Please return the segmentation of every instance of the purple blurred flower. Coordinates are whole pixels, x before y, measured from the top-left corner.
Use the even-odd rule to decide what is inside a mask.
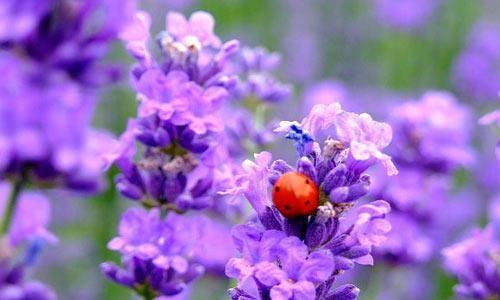
[[[52,289],[37,281],[28,281],[25,274],[28,267],[32,265],[40,253],[41,249],[45,243],[53,243],[58,240],[47,228],[50,218],[50,206],[48,200],[40,194],[33,192],[23,192],[19,197],[19,202],[15,211],[12,223],[6,236],[0,238],[0,299],[12,300],[23,299],[29,299],[52,300],[57,298]],[[5,210],[10,187],[4,183],[0,183],[0,215],[3,215],[3,211]],[[20,259],[14,256],[23,249],[23,257]]]
[[[370,177],[362,173],[379,159],[387,168],[387,172],[394,175],[397,171],[387,156],[380,151],[391,141],[391,131],[388,125],[374,121],[366,114],[358,115],[343,111],[338,103],[328,105],[316,105],[302,122],[281,122],[277,131],[287,133],[286,137],[293,140],[300,158],[295,169],[282,160],[273,161],[270,153],[264,152],[255,155],[255,163],[247,160],[243,164],[244,173],[237,178],[235,187],[227,193],[243,194],[257,213],[257,220],[235,227],[233,234],[234,242],[242,257],[233,259],[226,265],[226,275],[238,279],[238,287],[229,291],[231,299],[269,299],[355,299],[360,291],[351,284],[332,289],[336,278],[342,271],[351,269],[355,263],[373,265],[372,247],[382,245],[391,226],[385,218],[391,207],[384,201],[376,201],[361,206],[353,213],[348,213],[354,202],[368,192]],[[284,217],[272,203],[270,192],[275,182],[286,172],[299,172],[311,179],[320,190],[320,206],[313,215],[289,219]],[[318,137],[328,136],[321,147]]]
[[[261,47],[242,49],[228,67],[228,73],[240,76],[231,91],[232,105],[223,111],[222,116],[226,121],[224,139],[230,155],[239,161],[247,157],[247,153],[254,153],[266,148],[276,139],[272,131],[275,126],[275,120],[269,118],[270,112],[277,107],[277,104],[289,100],[292,92],[292,87],[277,80],[275,74],[281,59],[278,53],[268,51]]]
[[[391,263],[398,264],[421,263],[429,261],[434,253],[435,247],[433,239],[428,234],[429,228],[426,233],[424,227],[416,220],[409,217],[405,213],[401,213],[397,211],[393,211],[387,218],[391,224],[393,229],[388,235],[385,243],[380,247],[375,249],[375,256]]]
[[[109,278],[118,283],[133,289],[141,295],[174,295],[183,291],[186,285],[203,273],[204,268],[193,261],[195,246],[199,237],[199,225],[195,219],[190,219],[170,213],[166,218],[161,219],[159,209],[153,209],[148,212],[140,208],[130,208],[123,214],[119,227],[119,236],[109,242],[108,247],[112,250],[119,251],[122,255],[123,269],[112,263],[108,262],[101,265],[102,270]]]
[[[465,240],[446,248],[442,252],[445,259],[444,263],[447,270],[458,278],[459,284],[455,286],[455,292],[459,295],[476,299],[494,299],[500,297],[500,272],[499,268],[500,242],[498,229],[490,225],[482,230],[477,230],[472,236]]]
[[[392,109],[390,119],[391,125],[394,129],[393,157],[401,165],[425,168],[435,172],[449,172],[460,166],[469,166],[474,160],[474,153],[468,145],[470,140],[470,113],[466,106],[461,106],[451,94],[446,92],[432,91],[424,94],[419,101],[407,102]]]
[[[325,25],[315,10],[315,3],[298,0],[280,2],[283,14],[288,22],[285,23],[286,30],[283,34],[282,43],[283,54],[286,62],[285,66],[285,71],[288,76],[298,82],[308,82],[314,79],[322,70],[323,59],[325,56],[321,42],[322,38],[317,29]]]
[[[121,30],[131,21],[136,8],[136,0],[121,1],[117,0],[105,0],[73,1],[65,0],[57,1],[49,0],[34,4],[29,0],[14,1],[8,0],[0,6],[0,14],[2,18],[0,25],[0,47],[22,54],[24,58],[39,63],[41,68],[51,71],[58,70],[65,73],[68,77],[87,86],[95,86],[115,81],[120,75],[116,66],[102,63],[102,59],[106,56],[110,45],[118,36]],[[102,14],[106,14],[106,18],[102,18]]]
[[[25,269],[20,266],[11,266],[5,261],[0,261],[0,299],[11,300],[55,300],[57,298],[53,290],[47,286],[37,281],[27,281],[25,277]]]
[[[470,34],[467,44],[465,48],[455,61],[453,73],[453,78],[457,87],[466,94],[472,97],[477,101],[498,101],[500,88],[500,70],[497,65],[500,60],[500,28],[499,24],[484,22],[479,22],[473,28]]]
[[[230,239],[231,235],[231,225],[228,221],[206,218],[208,217],[192,216],[192,222],[198,223],[200,232],[194,256],[196,261],[203,265],[206,269],[206,271],[216,275],[224,275],[224,268],[229,259],[236,254],[236,250]]]
[[[42,19],[48,12],[54,4],[54,1],[50,0],[44,1],[25,1],[5,0],[0,5],[0,44],[5,41],[18,41],[27,37],[36,27]]]
[[[57,241],[57,238],[47,229],[50,219],[50,205],[47,199],[42,194],[31,192],[25,192],[20,195],[20,199],[10,228],[8,233],[9,245],[12,247],[16,247],[25,242],[29,242],[35,240],[41,240],[52,243]],[[7,201],[10,188],[7,184],[0,184],[0,215],[3,215]]]
[[[276,70],[280,62],[281,58],[278,53],[270,53],[264,48],[258,47],[256,48],[243,48],[232,67],[232,72],[241,76],[240,80],[233,90],[233,96],[237,99],[245,99],[250,100],[255,99],[260,101],[274,103],[284,101],[290,97],[292,90],[291,86],[280,82],[275,79],[272,73]]]
[[[322,104],[327,105],[336,102],[340,103],[343,106],[345,106],[347,98],[348,91],[342,83],[335,81],[328,80],[317,83],[307,88],[304,94],[304,109],[309,112],[315,104]]]
[[[375,9],[378,19],[389,27],[395,30],[406,31],[410,31],[418,29],[426,25],[429,21],[440,3],[440,0],[374,0]]]
[[[0,88],[0,149],[3,154],[0,160],[0,177],[13,176],[26,172],[32,181],[44,186],[53,185],[84,191],[93,191],[101,187],[101,177],[104,161],[100,156],[112,140],[109,134],[89,128],[93,110],[95,106],[95,98],[92,92],[81,88],[57,72],[40,74],[37,66],[22,61],[7,53],[1,53],[0,58],[0,67],[6,76],[4,82]]]

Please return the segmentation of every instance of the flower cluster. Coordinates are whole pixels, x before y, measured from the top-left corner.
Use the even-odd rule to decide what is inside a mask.
[[[292,139],[299,155],[296,169],[281,160],[271,161],[271,155],[265,151],[256,156],[256,163],[245,161],[243,165],[245,172],[239,179],[239,185],[229,192],[243,194],[257,213],[257,219],[245,225],[239,225],[233,229],[233,240],[242,257],[230,259],[226,267],[226,275],[239,281],[237,287],[229,291],[232,299],[246,298],[251,299],[355,299],[359,291],[353,284],[332,288],[337,277],[344,271],[351,269],[355,263],[364,264],[373,264],[371,253],[372,247],[382,244],[391,226],[384,218],[391,208],[385,201],[380,200],[360,206],[354,213],[347,213],[357,200],[368,192],[371,178],[363,172],[378,161],[385,167],[389,175],[398,173],[390,157],[380,151],[390,143],[392,131],[389,125],[373,121],[367,113],[359,115],[343,111],[338,103],[328,105],[317,105],[302,122],[281,122],[277,131],[286,133],[287,138]],[[270,193],[272,189],[280,190],[275,184],[284,174],[296,171],[304,176],[305,184],[313,183],[319,190],[319,207],[311,214],[289,218],[284,216],[299,203],[292,203],[281,210],[271,200]],[[327,137],[321,150],[320,142],[323,135]]]
[[[0,89],[0,148],[4,154],[0,162],[0,177],[21,177],[44,186],[48,185],[93,192],[100,187],[100,177],[104,162],[98,157],[112,140],[106,133],[92,129],[90,124],[96,104],[96,86],[116,80],[118,74],[114,66],[101,63],[111,42],[117,39],[119,32],[130,19],[135,7],[135,1],[96,0],[88,1],[45,1],[37,3],[7,0],[0,3],[0,9],[3,13],[0,28],[0,65],[6,74],[5,80]],[[106,12],[106,20],[99,16]]]
[[[380,21],[389,27],[401,31],[409,31],[416,30],[425,26],[431,18],[440,4],[440,0],[374,0],[375,10]]]
[[[40,63],[40,69],[63,73],[69,78],[78,82],[83,85],[92,87],[114,81],[119,78],[120,73],[116,66],[102,62],[108,51],[111,42],[117,38],[121,31],[131,20],[136,9],[136,0],[119,1],[115,0],[99,0],[81,1],[59,0],[47,0],[42,3],[34,3],[29,0],[18,1],[8,0],[0,3],[0,11],[3,12],[0,28],[0,48],[19,53],[25,58]],[[104,13],[107,18],[101,18]]]
[[[491,101],[493,102],[498,100],[498,91],[500,88],[499,81],[499,77],[497,65],[500,59],[500,36],[499,38],[500,29],[499,24],[488,22],[479,22],[472,29],[465,48],[455,61],[453,73],[453,78],[456,86],[468,96],[472,97],[476,101]]]
[[[243,48],[233,63],[232,70],[236,74],[240,75],[240,79],[237,85],[233,90],[234,97],[237,99],[247,99],[250,97],[266,102],[279,102],[289,98],[291,91],[291,86],[277,81],[271,73],[277,69],[281,59],[279,53],[270,53],[264,48],[258,47],[256,48]]]
[[[468,147],[470,136],[468,129],[469,113],[465,107],[459,105],[450,93],[433,91],[425,93],[419,101],[407,102],[396,107],[391,111],[390,123],[394,130],[394,140],[390,151],[400,170],[399,176],[390,179],[383,176],[377,176],[372,194],[375,199],[382,198],[390,202],[393,210],[389,218],[395,229],[389,233],[387,242],[376,251],[378,256],[393,264],[410,264],[426,262],[433,258],[443,241],[443,235],[449,229],[456,228],[467,216],[461,211],[463,207],[457,198],[451,206],[448,198],[451,190],[451,172],[461,166],[468,166],[474,160],[474,154]],[[446,209],[448,213],[445,221],[440,212]],[[454,218],[458,213],[463,216]],[[454,121],[448,122],[451,117]]]
[[[399,165],[424,168],[439,173],[448,173],[461,166],[469,166],[474,160],[474,154],[468,145],[471,133],[467,125],[471,120],[469,110],[464,106],[460,105],[452,94],[444,91],[430,91],[423,94],[418,101],[407,102],[394,108],[391,112],[390,121],[391,125],[394,129],[394,141],[393,148],[394,156]],[[450,118],[455,121],[449,122]]]
[[[101,175],[104,162],[99,156],[112,141],[108,133],[93,129],[89,127],[95,103],[92,92],[82,90],[77,84],[70,82],[60,84],[61,79],[57,73],[40,73],[38,68],[33,64],[23,61],[8,53],[0,53],[0,66],[7,78],[0,88],[0,148],[3,154],[0,160],[0,174],[1,178],[26,176],[25,180],[36,183],[40,186],[55,186],[84,191],[96,191],[101,185]]]
[[[140,203],[152,211],[136,210],[128,211],[123,214],[120,229],[120,237],[111,241],[108,248],[122,253],[123,270],[111,263],[104,263],[103,270],[113,280],[134,290],[143,297],[176,295],[186,290],[186,286],[204,272],[205,267],[217,272],[218,259],[212,260],[199,251],[207,247],[206,237],[217,238],[222,231],[209,218],[171,215],[177,213],[211,208],[215,211],[225,208],[219,207],[217,192],[233,174],[222,142],[225,125],[220,111],[221,107],[231,96],[231,90],[237,83],[236,76],[226,72],[226,62],[237,52],[239,45],[237,41],[230,41],[223,44],[213,31],[214,23],[212,16],[204,12],[195,12],[187,19],[179,13],[169,13],[166,18],[166,30],[158,35],[156,39],[160,54],[157,58],[148,47],[150,20],[146,13],[140,11],[133,22],[122,34],[129,52],[137,61],[131,72],[131,79],[139,104],[137,117],[129,122],[126,130],[107,157],[108,163],[115,163],[121,172],[116,179],[116,186],[122,195]],[[166,218],[160,218],[160,211],[168,214]],[[150,234],[144,234],[144,228],[150,228]],[[222,251],[220,260],[226,260]]]
[[[188,21],[178,13],[169,13],[167,17],[167,29],[157,37],[162,56],[156,61],[146,46],[149,36],[149,16],[144,13],[138,13],[134,24],[123,33],[123,37],[131,54],[138,61],[132,72],[132,79],[139,102],[138,116],[129,125],[114,153],[110,159],[117,164],[122,172],[116,180],[118,189],[125,197],[140,201],[149,206],[166,206],[171,209],[182,211],[205,208],[211,205],[215,167],[213,148],[217,144],[218,134],[224,128],[222,120],[217,115],[221,105],[230,96],[227,88],[234,80],[222,72],[225,62],[238,48],[237,41],[231,41],[222,45],[218,37],[213,34],[214,19],[205,12],[194,12]],[[136,151],[139,157],[136,162]]]
[[[468,297],[476,299],[495,299],[500,297],[500,272],[499,268],[500,250],[499,227],[492,224],[482,230],[478,230],[472,234],[472,236],[465,240],[444,249],[442,252],[445,258],[445,267],[453,274],[458,277],[459,284],[455,286],[455,292],[464,297]]]
[[[267,120],[267,112],[277,104],[290,99],[292,89],[290,85],[279,82],[274,75],[279,65],[281,58],[279,54],[274,52],[271,53],[261,47],[252,48],[244,47],[231,62],[228,67],[228,72],[238,76],[238,80],[231,93],[232,106],[222,112],[228,120],[225,136],[229,154],[237,158],[246,157],[247,153],[263,149],[272,142],[274,137],[272,130],[275,125],[273,120]]]
[[[141,208],[130,208],[122,216],[119,228],[119,236],[109,242],[108,247],[112,250],[119,251],[122,255],[123,269],[113,263],[105,263],[101,265],[102,270],[109,278],[122,285],[129,287],[148,299],[162,295],[175,295],[183,291],[186,285],[202,274],[204,270],[203,266],[194,262],[194,247],[199,237],[196,233],[199,231],[198,224],[194,219],[190,220],[174,214],[170,214],[162,220],[158,207],[148,211]]]
[[[84,1],[60,0],[32,1],[28,0],[16,1],[9,0],[0,2],[0,67],[5,75],[0,91],[0,179],[11,181],[13,185],[9,196],[2,197],[0,263],[0,299],[55,299],[55,295],[51,290],[36,282],[28,282],[24,275],[26,267],[32,264],[43,243],[54,241],[55,237],[45,229],[49,219],[49,207],[46,199],[38,194],[23,193],[25,188],[58,188],[89,193],[97,192],[103,186],[102,173],[106,161],[101,157],[113,141],[110,133],[94,129],[91,124],[100,88],[117,80],[121,72],[115,66],[104,61],[112,42],[117,40],[119,33],[130,20],[137,1],[96,0]],[[26,254],[22,262],[16,262],[13,257],[22,248],[26,248]]]
[[[0,299],[35,299],[48,300],[57,299],[52,289],[37,281],[28,281],[26,277],[26,271],[35,261],[41,249],[45,243],[54,243],[58,239],[46,229],[50,218],[50,206],[48,200],[40,194],[32,192],[25,192],[20,195],[19,204],[13,217],[12,223],[6,235],[0,239]],[[0,214],[3,214],[7,205],[7,197],[11,188],[6,184],[0,184]],[[22,260],[18,261],[15,257],[25,248]]]
[[[444,266],[450,273],[458,278],[458,284],[454,287],[455,293],[460,296],[477,299],[495,299],[500,297],[500,272],[499,268],[500,262],[500,198],[498,194],[493,200],[489,206],[488,214],[490,221],[483,229],[475,229],[469,237],[463,240],[443,249],[442,253],[444,257]],[[499,120],[499,115],[498,110],[486,115],[480,119],[480,124],[490,124]],[[497,147],[497,160],[498,158],[498,145]]]

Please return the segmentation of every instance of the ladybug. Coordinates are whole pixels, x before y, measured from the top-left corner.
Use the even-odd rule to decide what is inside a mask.
[[[272,195],[273,203],[283,216],[290,219],[303,216],[308,216],[316,212],[319,205],[319,191],[316,185],[309,177],[297,172],[287,172],[280,177],[273,186]]]

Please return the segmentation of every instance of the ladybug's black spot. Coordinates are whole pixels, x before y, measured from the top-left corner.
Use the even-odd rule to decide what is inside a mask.
[[[281,191],[280,190],[280,189],[277,185],[275,188],[276,193],[277,192]]]
[[[291,209],[291,206],[287,204],[284,206],[284,208],[287,212],[288,211]]]
[[[310,182],[307,178],[305,181],[306,184],[309,184]]]
[[[311,203],[309,202],[311,201],[307,200],[303,203],[307,206]]]

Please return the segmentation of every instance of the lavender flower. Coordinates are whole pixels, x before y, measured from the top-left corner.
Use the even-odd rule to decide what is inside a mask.
[[[23,299],[29,300],[33,299],[40,300],[53,300],[58,299],[52,289],[38,281],[27,281],[25,277],[25,271],[22,267],[16,266],[10,266],[4,261],[0,261],[0,299],[12,300]]]
[[[91,129],[90,124],[93,111],[96,105],[96,86],[115,80],[117,74],[115,66],[100,63],[106,54],[109,46],[130,19],[135,8],[135,1],[96,0],[88,1],[45,1],[38,3],[8,0],[1,4],[2,19],[0,27],[0,65],[6,73],[6,79],[0,89],[0,113],[2,117],[0,123],[0,148],[4,154],[0,162],[0,177],[32,182],[38,185],[63,187],[75,190],[91,192],[101,187],[101,175],[104,163],[100,157],[104,148],[110,145],[112,139],[107,133]],[[99,16],[104,12],[107,16],[105,20]]]
[[[196,219],[188,219],[171,213],[164,219],[160,219],[160,210],[156,208],[148,212],[140,208],[131,208],[123,214],[119,227],[119,236],[110,241],[108,246],[111,250],[118,251],[122,254],[123,269],[112,263],[108,262],[101,265],[102,270],[109,278],[118,283],[134,290],[140,295],[147,297],[157,297],[161,295],[175,295],[183,291],[186,285],[203,273],[203,267],[199,264],[195,263],[193,259],[196,242],[199,238],[199,226]]]
[[[453,76],[455,85],[463,92],[477,101],[498,101],[498,92],[500,89],[499,79],[500,74],[497,65],[500,58],[500,50],[499,25],[487,22],[479,22],[473,28],[469,36],[466,46],[454,63]]]
[[[233,90],[234,97],[237,99],[250,99],[255,98],[264,102],[279,102],[285,100],[290,97],[291,91],[291,86],[278,82],[271,73],[277,69],[281,59],[278,53],[270,53],[264,48],[258,47],[253,49],[249,48],[244,48],[240,51],[240,55],[236,59],[232,72],[241,76],[241,80]]]
[[[12,223],[7,234],[0,239],[0,299],[34,299],[49,300],[56,299],[55,293],[47,286],[37,281],[31,281],[27,280],[26,273],[29,267],[33,264],[45,243],[55,243],[57,239],[47,228],[50,217],[50,208],[48,200],[43,196],[37,193],[31,192],[25,192],[20,195],[19,203],[13,217]],[[7,197],[10,187],[3,182],[0,186],[0,215],[6,209],[7,201]],[[20,260],[15,257],[21,249],[25,249],[25,252]]]
[[[445,266],[448,271],[457,276],[459,280],[459,284],[455,286],[455,292],[459,295],[476,299],[494,299],[500,297],[500,272],[499,267],[500,245],[498,232],[496,228],[491,225],[482,230],[478,230],[467,239],[444,249],[442,252],[445,258]]]
[[[380,174],[376,175],[372,195],[373,199],[387,199],[394,211],[388,218],[394,226],[385,244],[375,250],[376,255],[393,265],[426,263],[435,257],[437,249],[441,248],[449,235],[470,218],[462,214],[462,218],[452,218],[453,213],[460,214],[463,209],[459,195],[456,195],[452,202],[450,198],[452,183],[450,173],[460,166],[470,166],[475,156],[469,146],[470,133],[468,129],[469,111],[464,106],[459,106],[451,94],[444,92],[427,92],[417,101],[403,103],[393,108],[390,117],[390,122],[395,131],[393,146],[390,150],[393,158],[400,168],[399,177],[392,179]],[[467,211],[474,212],[473,207],[469,202]],[[443,209],[449,212],[444,219],[442,213]]]
[[[131,122],[109,159],[117,164],[122,172],[116,179],[118,189],[125,197],[141,201],[148,206],[164,206],[170,209],[181,211],[206,208],[212,205],[215,192],[213,188],[217,154],[215,149],[219,139],[219,133],[224,127],[221,119],[218,115],[221,105],[229,96],[228,88],[234,80],[223,72],[225,63],[238,48],[238,42],[232,41],[222,44],[219,38],[213,33],[214,21],[211,15],[204,12],[195,12],[188,20],[178,13],[169,13],[166,19],[167,29],[157,37],[161,56],[157,61],[146,46],[149,36],[150,17],[143,11],[136,15],[135,22],[123,32],[122,37],[126,42],[130,53],[138,61],[132,72],[132,80],[139,101],[138,118]],[[137,161],[135,143],[141,146]]]
[[[470,138],[470,130],[468,126],[470,119],[470,114],[467,108],[458,104],[456,100],[449,92],[430,91],[424,94],[419,101],[408,102],[394,108],[391,113],[390,122],[394,130],[395,142],[393,148],[394,157],[400,165],[412,167],[421,167],[436,172],[447,173],[461,166],[469,166],[474,160],[474,154],[468,145]],[[448,122],[451,118],[454,122]]]
[[[64,73],[70,78],[86,86],[94,86],[112,82],[119,78],[119,74],[117,66],[102,63],[102,59],[106,55],[111,42],[117,38],[121,30],[131,21],[136,8],[136,0],[121,1],[111,0],[71,1],[67,0],[54,1],[50,0],[41,3],[33,3],[29,0],[15,1],[8,0],[1,5],[0,9],[6,16],[0,27],[0,46],[5,49],[19,53],[24,57],[40,64],[40,68],[50,71],[59,71]],[[101,18],[102,13],[106,13],[106,19]]]
[[[105,163],[100,156],[111,142],[111,136],[107,133],[91,129],[89,125],[95,104],[93,92],[82,89],[57,72],[40,74],[37,66],[20,60],[14,56],[3,52],[0,56],[0,65],[6,77],[0,89],[0,148],[3,154],[0,160],[0,174],[1,178],[21,176],[25,172],[26,179],[43,186],[57,186],[84,191],[94,191],[101,186],[101,174]]]
[[[139,12],[136,16],[135,21],[121,34],[130,53],[137,61],[132,73],[132,78],[135,83],[149,71],[155,71],[163,74],[163,78],[173,71],[183,71],[191,82],[207,89],[211,87],[216,88],[229,87],[235,83],[235,78],[227,75],[222,72],[228,59],[239,49],[239,43],[234,40],[222,44],[220,40],[213,32],[215,22],[210,14],[198,11],[192,14],[189,20],[179,13],[168,13],[166,20],[166,30],[158,35],[157,42],[161,52],[161,57],[157,60],[148,48],[150,20],[149,16],[144,12]],[[168,99],[152,99],[161,102],[168,102]],[[139,87],[137,91],[144,94],[145,90]],[[145,96],[149,95],[146,91]]]
[[[423,27],[428,23],[440,3],[440,0],[374,0],[375,10],[380,21],[392,29],[403,31],[412,31]]]
[[[271,53],[260,47],[256,48],[243,48],[228,67],[228,72],[239,76],[237,83],[231,90],[232,106],[222,111],[223,117],[227,120],[225,134],[225,143],[231,155],[239,160],[246,157],[248,152],[252,153],[263,149],[273,142],[275,135],[271,132],[275,125],[275,120],[268,120],[268,114],[276,105],[289,99],[293,90],[290,85],[279,82],[274,75],[282,58],[276,52]]]
[[[33,192],[25,192],[20,195],[19,203],[14,215],[11,226],[7,234],[8,242],[4,245],[5,247],[13,249],[24,243],[35,242],[40,242],[42,241],[52,243],[56,242],[57,238],[47,229],[50,218],[50,205],[47,199],[41,194]],[[0,185],[0,215],[3,215],[7,201],[7,195],[9,194],[11,187],[4,183]]]
[[[338,81],[326,80],[315,84],[307,88],[304,93],[304,109],[307,111],[311,110],[314,105],[318,104],[322,104],[327,105],[335,102],[339,102],[343,107],[345,104],[348,92],[344,85]]]
[[[231,257],[235,256],[236,250],[234,246],[230,241],[231,233],[231,225],[229,221],[232,217],[228,215],[225,220],[221,219],[212,219],[202,216],[192,216],[188,222],[193,222],[199,224],[199,235],[194,255],[195,261],[199,263],[205,267],[206,271],[214,275],[220,276],[224,276],[224,267]]]
[[[18,41],[24,39],[33,31],[55,2],[50,0],[48,1],[3,1],[0,5],[0,14],[1,18],[0,29],[0,43],[7,41]]]
[[[367,193],[370,182],[369,175],[361,174],[378,160],[386,167],[389,174],[398,173],[389,157],[380,151],[391,141],[391,130],[388,125],[374,121],[366,114],[358,115],[343,111],[338,103],[328,105],[317,105],[302,122],[282,122],[276,131],[288,133],[286,137],[293,140],[300,158],[295,169],[282,160],[276,160],[271,165],[271,154],[263,152],[255,156],[256,163],[246,160],[243,164],[244,174],[239,177],[236,187],[229,192],[243,194],[257,213],[257,220],[233,228],[233,240],[242,257],[230,259],[226,267],[226,273],[229,277],[238,279],[238,286],[229,292],[232,299],[355,299],[360,291],[350,284],[332,289],[334,282],[340,273],[353,267],[354,263],[373,264],[371,253],[372,247],[382,244],[391,226],[384,218],[391,208],[384,200],[376,201],[359,207],[354,215],[346,213],[355,201]],[[293,171],[302,173],[320,188],[320,206],[312,215],[288,219],[271,203],[270,191],[275,182],[284,174]],[[318,138],[322,134],[328,137],[321,152]]]

